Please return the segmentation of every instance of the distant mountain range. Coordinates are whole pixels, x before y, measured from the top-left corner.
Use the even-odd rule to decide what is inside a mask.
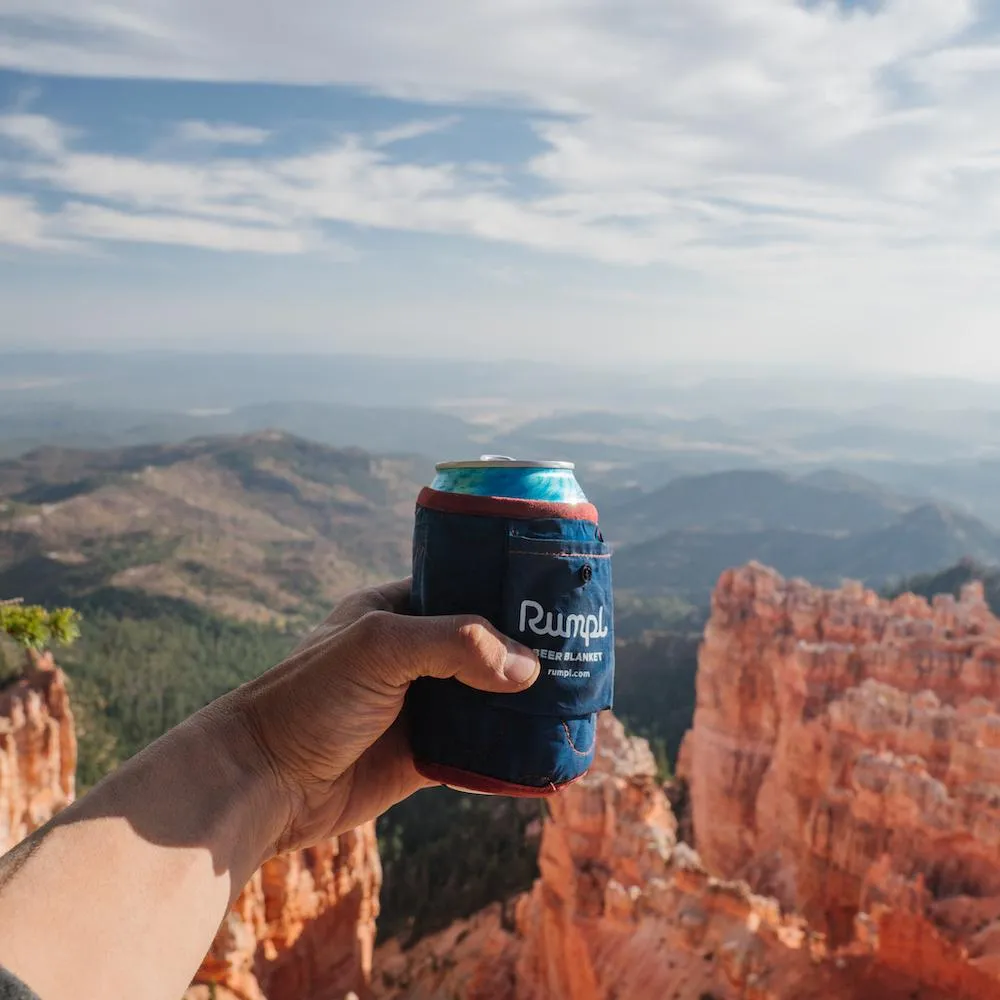
[[[966,556],[991,565],[1000,562],[1000,536],[981,521],[934,504],[924,504],[902,514],[888,525],[849,533],[826,532],[770,527],[753,530],[720,531],[692,529],[672,531],[619,549],[614,556],[616,587],[645,595],[678,594],[702,603],[723,570],[754,559],[774,567],[785,576],[802,576],[817,584],[834,585],[846,578],[880,586],[910,575],[945,568]]]
[[[403,576],[408,572],[413,503],[422,478],[412,459],[377,457],[357,449],[334,449],[282,433],[264,432],[244,437],[199,439],[184,443],[90,452],[46,448],[0,464],[0,593],[34,600],[82,602],[99,593],[130,591],[188,602],[231,617],[253,620],[319,615],[347,591],[371,582]]]
[[[861,478],[828,471],[800,479],[772,471],[738,470],[673,479],[665,486],[605,511],[602,520],[607,538],[620,545],[653,538],[675,530],[697,530],[701,532],[746,532],[777,530],[828,534],[849,533],[885,527],[916,504]]]
[[[0,595],[78,603],[133,594],[183,601],[226,616],[255,620],[317,617],[346,591],[363,584],[408,573],[414,498],[431,471],[426,460],[323,445],[282,432],[264,431],[242,436],[203,437],[183,442],[99,450],[45,448],[0,463]],[[823,584],[852,576],[878,585],[915,573],[935,571],[968,556],[989,564],[1000,563],[1000,535],[981,521],[948,507],[907,498],[855,474],[826,469],[801,478],[770,471],[740,470],[675,478],[656,490],[609,494],[601,513],[605,534],[615,547],[616,587],[641,598],[674,595],[702,606],[723,569],[755,559]]]
[[[251,434],[276,427],[290,434],[338,447],[358,447],[378,453],[424,455],[432,458],[464,456],[482,450],[473,442],[475,427],[460,418],[434,410],[411,407],[371,407],[362,405],[302,402],[270,402],[237,407],[179,412],[91,408],[59,404],[27,407],[1,414],[0,456],[15,457],[35,448],[54,445],[90,450],[151,444],[178,443],[196,437]]]
[[[1000,398],[994,385],[942,380],[886,380],[762,372],[713,378],[710,372],[565,366],[349,356],[216,355],[161,351],[125,353],[0,352],[0,459],[45,446],[100,449],[180,442],[196,437],[247,435],[274,428],[337,448],[358,447],[372,453],[422,456],[420,478],[428,478],[434,460],[474,457],[486,452],[575,461],[588,494],[605,510],[642,497],[679,478],[739,470],[782,471],[799,483],[827,488],[831,485],[808,477],[832,469],[877,483],[882,492],[954,506],[1000,530]],[[765,519],[744,526],[811,527]]]

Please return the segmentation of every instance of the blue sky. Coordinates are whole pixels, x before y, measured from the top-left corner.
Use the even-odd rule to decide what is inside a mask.
[[[713,360],[1000,376],[1000,257],[1000,9],[970,0],[904,0],[843,4],[779,0],[152,0],[0,0],[0,347],[94,345],[418,353],[612,360],[621,364]]]

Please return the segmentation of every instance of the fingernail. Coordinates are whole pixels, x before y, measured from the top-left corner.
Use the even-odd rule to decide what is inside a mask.
[[[508,639],[507,648],[507,655],[504,667],[504,676],[509,680],[517,684],[525,683],[533,678],[538,668],[538,660],[534,653],[526,647]]]

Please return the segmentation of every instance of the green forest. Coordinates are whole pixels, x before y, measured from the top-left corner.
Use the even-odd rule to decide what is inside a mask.
[[[178,615],[169,601],[160,606],[151,599],[140,617],[123,618],[111,611],[94,610],[85,615],[79,642],[60,654],[59,660],[69,676],[79,741],[78,779],[82,789],[88,788],[114,767],[207,703],[271,667],[291,650],[296,637],[274,627],[234,622],[190,606]]]

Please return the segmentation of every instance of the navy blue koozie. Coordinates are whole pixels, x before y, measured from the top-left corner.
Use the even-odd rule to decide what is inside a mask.
[[[471,689],[457,681],[422,678],[412,684],[406,697],[411,743],[417,768],[427,778],[463,790],[517,796],[545,796],[585,774],[594,759],[597,713],[612,707],[614,668],[613,602],[610,551],[599,530],[596,507],[588,503],[564,503],[447,492],[426,488],[419,494],[414,532],[412,610],[421,615],[468,613],[482,616],[507,635],[537,652],[541,674],[530,689],[516,694],[492,694]]]

